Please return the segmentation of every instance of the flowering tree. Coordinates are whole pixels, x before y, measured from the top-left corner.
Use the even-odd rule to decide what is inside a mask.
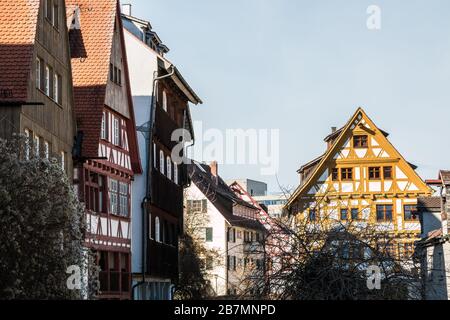
[[[80,299],[88,294],[86,286],[82,285],[84,292],[78,288],[87,277],[73,280],[74,286],[70,287],[70,275],[66,272],[74,266],[89,273],[93,270],[85,267],[91,256],[83,246],[84,238],[84,209],[74,193],[67,177],[56,159],[48,160],[32,154],[31,147],[24,137],[15,137],[8,141],[0,140],[0,299]]]

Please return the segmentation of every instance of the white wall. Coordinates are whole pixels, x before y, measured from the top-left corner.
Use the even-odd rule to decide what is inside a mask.
[[[126,30],[124,30],[130,79],[131,92],[133,97],[133,101],[136,121],[136,127],[142,126],[150,120],[150,114],[152,101],[153,83],[154,72],[157,71],[157,55],[137,38]],[[132,221],[132,273],[141,272],[142,264],[142,213],[141,204],[145,196],[146,190],[146,174],[148,160],[147,153],[146,139],[141,132],[137,132],[140,156],[144,174],[136,176],[132,189],[132,211],[131,215]]]

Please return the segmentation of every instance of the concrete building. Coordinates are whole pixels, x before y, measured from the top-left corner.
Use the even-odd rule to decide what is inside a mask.
[[[211,288],[216,296],[226,296],[257,295],[256,287],[252,285],[253,281],[264,276],[264,259],[261,242],[264,238],[265,228],[258,220],[259,208],[240,198],[219,176],[216,162],[209,165],[194,162],[188,169],[189,177],[192,183],[186,190],[185,226],[190,227],[192,223],[199,223],[198,227],[194,229],[192,236],[199,240],[208,251],[216,254],[217,258],[205,263]]]
[[[437,180],[426,181],[432,186],[439,188],[438,196],[419,198],[419,202],[418,209],[420,214],[422,227],[422,240],[417,243],[417,256],[421,258],[422,271],[425,295],[426,300],[450,300],[450,240],[449,231],[450,203],[450,171],[441,171]]]
[[[131,5],[126,5],[122,19],[129,64],[131,89],[136,115],[139,148],[144,174],[136,177],[133,183],[132,238],[132,250],[133,298],[139,300],[171,300],[178,278],[178,242],[179,232],[182,228],[183,206],[183,188],[187,182],[185,165],[172,159],[172,152],[177,143],[171,139],[172,133],[178,129],[185,129],[193,142],[194,136],[189,104],[202,104],[201,100],[185,80],[178,69],[164,56],[169,50],[163,43],[149,22],[132,16]]]
[[[239,183],[239,185],[245,189],[252,197],[261,196],[266,196],[267,194],[267,184],[263,182],[258,181],[249,179],[239,179],[235,180],[228,180],[226,184],[230,185],[235,182]]]

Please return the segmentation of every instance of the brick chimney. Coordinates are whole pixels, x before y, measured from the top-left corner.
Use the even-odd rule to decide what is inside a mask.
[[[217,161],[213,161],[213,163],[212,161],[210,165],[211,173],[212,175],[217,178],[218,176],[218,165]]]

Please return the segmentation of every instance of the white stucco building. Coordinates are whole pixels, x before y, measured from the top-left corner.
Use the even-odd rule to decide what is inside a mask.
[[[264,238],[265,228],[258,220],[259,209],[238,197],[220,177],[217,172],[217,162],[210,165],[194,162],[187,171],[192,182],[185,192],[186,209],[184,221],[185,227],[192,231],[194,237],[200,241],[213,257],[210,261],[205,261],[205,266],[212,291],[217,296],[253,296],[257,294],[256,287],[251,284],[255,281],[261,280],[264,275],[264,256],[262,252],[262,242]],[[193,224],[196,227],[190,228]]]

